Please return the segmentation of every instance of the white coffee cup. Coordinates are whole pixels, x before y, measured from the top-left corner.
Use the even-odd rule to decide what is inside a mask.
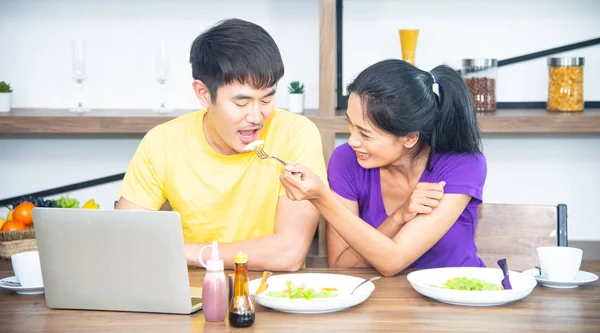
[[[43,287],[43,281],[38,251],[32,251],[28,252],[24,252],[15,254],[11,256],[12,267],[15,275],[22,287],[29,288],[38,288]]]
[[[541,247],[537,248],[538,259],[542,273],[549,281],[559,281],[568,282],[574,280],[579,270],[581,264],[583,251],[581,249],[569,247],[550,246],[546,247]]]

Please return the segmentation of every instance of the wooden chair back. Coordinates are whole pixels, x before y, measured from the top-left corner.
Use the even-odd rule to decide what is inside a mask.
[[[509,204],[482,204],[479,208],[479,214],[475,237],[479,257],[484,261],[487,267],[497,268],[497,260],[506,257],[510,271],[521,271],[539,266],[537,258],[536,248],[542,246],[567,246],[567,222],[566,205],[562,204],[555,206]]]

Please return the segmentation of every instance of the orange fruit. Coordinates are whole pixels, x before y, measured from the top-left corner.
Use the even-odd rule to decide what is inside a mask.
[[[11,231],[26,230],[27,226],[22,222],[13,220],[7,220],[2,226],[0,230],[0,231],[4,232]]]
[[[12,215],[13,220],[21,222],[25,224],[25,225],[29,225],[33,224],[33,220],[32,211],[35,206],[34,204],[28,201],[27,201],[20,204],[14,209],[13,216]]]

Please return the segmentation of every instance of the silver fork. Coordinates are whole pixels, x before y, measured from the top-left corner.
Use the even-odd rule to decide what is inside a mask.
[[[266,153],[261,146],[257,146],[253,148],[253,150],[257,157],[261,159],[265,159],[272,158],[278,161],[284,165],[284,166],[288,164],[284,161],[274,156],[271,156]],[[301,179],[302,173],[300,172],[292,172],[292,174],[295,178],[300,179]]]
[[[272,158],[278,161],[284,165],[284,167],[287,163],[284,161],[274,156],[270,156],[265,152],[261,146],[256,146],[253,150],[257,157],[258,157],[261,159],[265,159]]]

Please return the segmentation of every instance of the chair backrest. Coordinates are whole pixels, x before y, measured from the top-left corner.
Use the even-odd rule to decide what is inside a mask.
[[[475,241],[478,248],[478,254],[488,267],[498,268],[496,261],[501,258],[507,257],[509,269],[515,271],[521,271],[539,266],[537,258],[536,248],[542,246],[567,246],[567,222],[566,205],[553,206],[508,204],[482,204],[479,208],[478,222],[475,234]]]

